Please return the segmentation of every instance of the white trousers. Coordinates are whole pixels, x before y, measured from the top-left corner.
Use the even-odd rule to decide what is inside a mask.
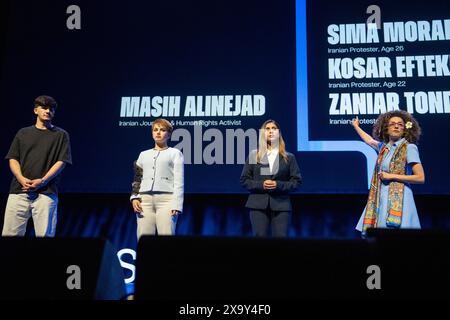
[[[156,233],[159,235],[175,235],[176,224],[177,220],[177,215],[173,216],[171,214],[172,209],[171,202],[173,198],[173,194],[169,193],[158,193],[154,194],[141,194],[141,201],[142,213],[137,214],[137,235],[138,239],[143,235],[155,235]]]
[[[56,229],[57,217],[57,212],[58,198],[56,194],[47,195],[34,193],[23,193],[21,194],[9,194],[5,211],[4,222],[2,233],[2,236],[24,236],[26,231],[27,223],[31,216],[33,220],[35,233],[36,237],[54,237]]]

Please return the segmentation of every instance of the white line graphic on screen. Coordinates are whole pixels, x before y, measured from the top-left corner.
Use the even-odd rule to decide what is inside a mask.
[[[374,149],[367,145],[363,142],[354,140],[338,141],[309,141],[308,107],[307,76],[308,72],[307,65],[307,36],[306,4],[306,0],[296,0],[296,38],[297,88],[297,127],[298,151],[356,151],[364,154],[367,161],[367,180],[368,188],[370,188],[372,169],[375,163],[377,155]]]

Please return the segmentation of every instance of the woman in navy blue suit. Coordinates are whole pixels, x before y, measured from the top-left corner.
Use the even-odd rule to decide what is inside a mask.
[[[240,179],[240,183],[250,192],[246,206],[250,211],[250,219],[254,236],[268,236],[270,230],[273,237],[286,237],[288,233],[290,219],[292,208],[289,193],[297,189],[301,182],[301,177],[299,168],[296,159],[294,155],[286,151],[285,144],[281,132],[279,124],[273,120],[266,120],[261,127],[259,135],[259,145],[257,150],[253,150],[250,154],[243,169]]]

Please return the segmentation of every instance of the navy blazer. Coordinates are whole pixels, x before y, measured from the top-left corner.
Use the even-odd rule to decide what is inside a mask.
[[[291,211],[292,209],[289,193],[297,189],[302,181],[300,171],[295,157],[292,153],[287,153],[288,159],[287,163],[279,154],[276,158],[271,173],[270,170],[267,155],[262,158],[260,163],[256,163],[256,150],[252,150],[244,166],[240,179],[241,185],[251,192],[246,203],[246,208],[260,210],[264,210],[268,208],[274,211]],[[276,189],[270,190],[263,189],[263,182],[268,179],[276,181],[277,185]]]

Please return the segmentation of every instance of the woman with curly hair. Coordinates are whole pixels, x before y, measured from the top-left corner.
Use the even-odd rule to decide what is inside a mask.
[[[289,194],[298,188],[302,180],[300,172],[296,158],[294,154],[287,152],[284,140],[282,136],[280,125],[275,120],[267,120],[262,125],[259,132],[259,142],[258,149],[251,152],[244,166],[240,179],[241,185],[247,189],[250,193],[245,207],[248,208],[253,235],[260,237],[267,237],[270,233],[272,237],[287,237],[288,235],[292,207]]]
[[[425,180],[424,170],[420,160],[418,149],[416,145],[421,133],[420,125],[413,116],[405,111],[397,110],[381,114],[378,118],[373,128],[372,137],[360,128],[358,118],[352,119],[352,125],[363,141],[376,150],[378,155],[373,174],[367,204],[356,227],[365,237],[368,228],[417,228],[421,227],[410,184],[423,184]]]

